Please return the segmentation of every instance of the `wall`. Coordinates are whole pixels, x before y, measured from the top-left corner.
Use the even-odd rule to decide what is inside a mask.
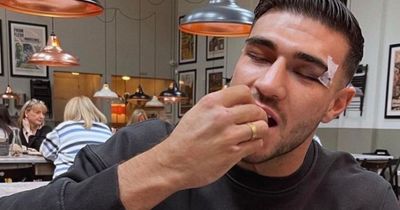
[[[174,46],[170,36],[172,28],[171,17],[171,1],[165,0],[161,1],[141,0],[141,17],[139,17],[139,0],[107,0],[107,6],[108,10],[107,17],[109,23],[107,26],[107,63],[105,59],[105,35],[104,14],[96,17],[76,18],[71,19],[59,18],[54,19],[55,23],[55,33],[60,39],[63,50],[72,54],[80,58],[80,66],[76,67],[60,68],[50,68],[49,73],[49,78],[53,86],[53,71],[73,71],[87,73],[92,73],[105,74],[107,68],[107,78],[103,77],[103,81],[111,82],[111,74],[123,75],[138,76],[140,68],[142,77],[154,77],[167,79],[171,78],[171,74],[169,64],[171,58],[170,49]],[[4,75],[0,76],[0,91],[3,92],[7,84],[7,77],[9,73],[9,58],[8,54],[9,50],[4,9],[0,9],[0,17],[2,20],[2,43],[3,69]],[[8,21],[17,21],[47,25],[49,35],[51,32],[51,19],[47,17],[25,15],[7,11],[7,17]],[[15,92],[27,94],[27,98],[30,98],[29,78],[15,77],[10,77],[10,84]],[[115,8],[121,10],[117,14],[117,31],[115,31],[116,22],[114,18]],[[139,41],[139,24],[141,22],[141,38]],[[139,54],[141,58],[140,66],[139,68]],[[104,0],[100,2],[104,5]],[[156,27],[157,34],[154,33]]]
[[[197,89],[196,95],[197,101],[201,99],[205,94],[205,84],[206,80],[205,75],[205,69],[211,67],[224,66],[226,75],[227,78],[231,77],[233,72],[236,61],[239,56],[244,43],[245,38],[227,38],[225,48],[225,54],[224,59],[213,60],[209,61],[206,60],[206,36],[197,36],[197,62],[192,64],[188,64],[178,65],[176,69],[176,73],[180,71],[195,69],[197,70]],[[204,0],[202,1],[195,1],[182,0],[178,2],[178,11],[177,18],[184,15],[188,13],[192,10],[199,7],[203,7],[207,5],[209,1]],[[258,2],[257,0],[239,0],[235,2],[239,5],[239,6],[253,11],[255,7]],[[175,52],[176,57],[178,56],[178,52]]]

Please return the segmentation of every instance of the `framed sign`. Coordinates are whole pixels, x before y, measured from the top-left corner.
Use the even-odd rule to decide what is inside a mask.
[[[46,44],[47,32],[47,26],[45,25],[36,24],[19,22],[9,21],[10,60],[11,74],[12,76],[25,77],[33,77],[48,78],[48,66],[40,66],[32,64],[28,64],[27,62],[31,56],[35,53],[40,51]]]
[[[3,75],[4,74],[3,65],[4,67],[3,62],[3,46],[2,39],[3,41],[2,36],[3,36],[2,27],[0,27],[0,75]],[[2,25],[2,20],[0,20],[0,25]]]
[[[207,36],[206,39],[206,60],[223,59],[224,57],[225,52],[225,48],[226,42],[225,44],[226,39],[223,37],[213,37]]]
[[[205,70],[206,76],[206,81],[205,85],[206,89],[205,92],[206,94],[217,91],[222,89],[224,85],[224,76],[225,78],[224,72],[224,68],[223,66],[220,66],[216,67],[206,68],[206,72]]]
[[[178,104],[178,117],[181,118],[187,111],[193,107],[196,101],[196,69],[192,69],[192,70],[181,71],[178,73],[179,85],[180,91],[181,91],[186,95],[187,99]]]
[[[182,64],[195,63],[197,58],[197,35],[195,35],[183,32],[179,30],[179,64]],[[184,16],[179,17],[179,23],[180,23]]]
[[[400,44],[390,45],[389,56],[388,67],[387,84],[386,97],[385,114],[385,118],[400,118]]]

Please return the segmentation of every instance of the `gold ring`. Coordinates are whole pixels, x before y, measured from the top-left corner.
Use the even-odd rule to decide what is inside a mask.
[[[245,125],[249,126],[249,127],[251,131],[251,136],[250,140],[253,140],[257,138],[257,130],[256,126],[252,123],[248,123]]]

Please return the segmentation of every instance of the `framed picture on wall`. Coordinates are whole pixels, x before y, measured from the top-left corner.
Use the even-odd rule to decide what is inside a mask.
[[[191,69],[193,70],[180,71],[178,72],[179,86],[180,91],[181,91],[186,95],[187,99],[178,104],[178,117],[181,118],[187,111],[193,107],[196,102],[196,69]]]
[[[47,27],[46,25],[9,21],[9,27],[10,59],[11,75],[19,77],[31,77],[48,78],[48,66],[40,66],[32,64],[26,63],[29,59],[34,53],[38,52],[46,45],[47,31]]]
[[[2,38],[3,34],[1,26],[0,29],[0,75],[3,75],[4,74],[3,65],[4,67],[3,62],[3,45],[2,40],[3,40]],[[2,25],[2,20],[0,20],[0,25]]]
[[[222,89],[224,85],[224,76],[225,78],[224,72],[224,68],[223,66],[220,66],[216,67],[206,68],[205,75],[206,80],[205,85],[206,89],[205,92],[206,94],[217,91]]]
[[[179,30],[179,64],[182,64],[195,63],[197,59],[197,35],[195,35],[183,32]],[[179,23],[180,23],[184,16],[179,17]]]
[[[385,114],[385,118],[400,118],[400,44],[394,44],[390,45],[389,56],[388,67],[387,84],[386,97]]]
[[[226,42],[225,44],[226,39],[223,37],[213,37],[207,36],[206,39],[206,60],[223,59],[224,57],[225,52],[225,48]]]

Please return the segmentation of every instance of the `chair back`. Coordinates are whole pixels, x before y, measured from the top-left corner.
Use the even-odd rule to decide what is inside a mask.
[[[400,158],[396,158],[389,161],[389,180],[388,180],[392,186],[393,189],[395,193],[397,198],[398,198],[399,194],[398,183],[398,170],[400,163]]]
[[[361,167],[362,167],[370,171],[376,172],[377,173],[385,178],[385,172],[386,170],[389,166],[389,161],[391,160],[363,160],[361,163]]]

